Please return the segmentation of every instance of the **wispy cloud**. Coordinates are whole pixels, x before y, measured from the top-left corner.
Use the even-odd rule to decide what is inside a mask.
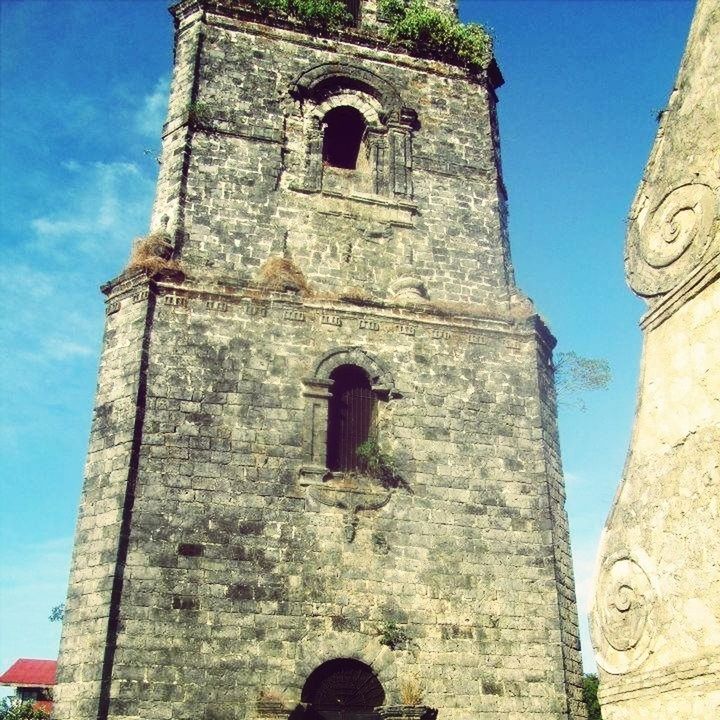
[[[161,132],[167,109],[170,85],[168,77],[162,77],[157,82],[151,93],[144,96],[142,105],[135,115],[135,128],[141,135],[157,140]]]
[[[57,249],[51,241],[71,236],[72,246],[62,245],[66,252],[84,251],[89,252],[99,249],[98,244],[104,245],[107,234],[120,235],[130,223],[134,225],[140,209],[145,213],[152,190],[152,180],[143,174],[137,164],[125,162],[98,162],[83,164],[71,160],[62,165],[71,175],[62,208],[57,208],[54,212],[31,219],[30,225],[41,250]]]
[[[56,654],[60,631],[60,623],[49,623],[48,616],[52,607],[64,601],[66,594],[70,552],[72,545],[72,537],[57,538],[38,543],[23,537],[22,543],[5,551],[2,558],[3,572],[0,578],[0,624],[4,630],[0,638],[0,664],[4,669],[18,658],[12,651],[20,647],[25,656],[52,658]],[[19,617],[27,618],[25,623],[16,622]]]

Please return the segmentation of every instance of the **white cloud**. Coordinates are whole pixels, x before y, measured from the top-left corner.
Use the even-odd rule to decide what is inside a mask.
[[[61,624],[48,621],[50,609],[65,599],[72,542],[72,537],[59,538],[37,543],[24,536],[16,545],[3,554],[3,572],[0,578],[0,625],[5,629],[0,638],[0,664],[4,671],[16,658],[17,648],[22,648],[23,655],[31,657],[53,658],[57,655]],[[18,623],[16,618],[25,618],[31,622]]]
[[[162,77],[157,82],[155,86],[151,92],[143,98],[142,105],[135,115],[135,127],[140,134],[153,139],[157,139],[160,135],[167,110],[170,84],[168,77]]]
[[[121,191],[124,198],[129,179],[143,181],[139,167],[133,163],[121,162],[105,163],[97,162],[82,166],[75,161],[70,161],[72,172],[82,174],[81,188],[68,188],[67,203],[69,210],[64,215],[58,214],[54,217],[40,217],[32,219],[30,223],[32,229],[40,236],[63,236],[73,234],[84,234],[112,229],[121,224],[123,219]]]
[[[45,343],[45,357],[52,360],[64,360],[79,356],[87,356],[94,355],[96,351],[92,346],[76,342],[67,338],[59,337],[51,337]]]
[[[565,471],[564,476],[566,487],[571,485],[575,486],[583,483],[583,478],[579,475],[575,473],[569,471]]]

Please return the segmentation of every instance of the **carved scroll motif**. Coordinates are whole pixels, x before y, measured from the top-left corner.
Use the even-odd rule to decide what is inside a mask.
[[[594,644],[598,652],[598,664],[610,673],[623,673],[641,664],[648,655],[655,633],[652,616],[656,595],[649,575],[637,561],[626,553],[608,557],[603,564],[598,577],[594,609],[591,620],[591,628]]]
[[[718,216],[716,199],[711,188],[705,184],[695,183],[683,185],[672,190],[659,200],[647,201],[646,207],[652,202],[649,209],[641,209],[629,228],[626,264],[628,279],[633,289],[640,295],[651,296],[667,292],[685,279],[700,263],[713,239],[713,225]]]

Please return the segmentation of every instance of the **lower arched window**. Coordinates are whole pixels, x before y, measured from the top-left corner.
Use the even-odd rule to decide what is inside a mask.
[[[350,471],[360,469],[360,464],[357,452],[359,446],[371,438],[375,409],[375,398],[368,375],[362,368],[354,365],[340,365],[329,375],[332,381],[328,412],[327,455],[327,468],[333,471]]]
[[[310,674],[303,689],[301,699],[308,704],[308,717],[312,720],[377,720],[378,716],[373,709],[384,704],[385,694],[381,684],[369,666],[359,660],[339,658],[323,663]]]

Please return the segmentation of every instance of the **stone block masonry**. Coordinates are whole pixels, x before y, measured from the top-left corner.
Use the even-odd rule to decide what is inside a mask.
[[[57,717],[70,720],[210,719],[336,717],[323,701],[332,686],[349,719],[375,717],[364,703],[400,706],[411,678],[442,720],[557,720],[583,717],[577,624],[557,435],[551,352],[555,341],[514,284],[508,248],[494,106],[497,69],[474,79],[452,66],[374,47],[362,29],[331,39],[314,37],[291,23],[269,21],[239,2],[185,0],[176,7],[176,65],[151,229],[168,233],[181,273],[125,274],[107,285],[107,324],[61,653]],[[368,379],[369,436],[393,471],[382,477],[360,464],[342,472],[329,461],[340,374],[351,367]],[[356,116],[362,127],[354,169],[335,166],[325,144],[334,117]]]

